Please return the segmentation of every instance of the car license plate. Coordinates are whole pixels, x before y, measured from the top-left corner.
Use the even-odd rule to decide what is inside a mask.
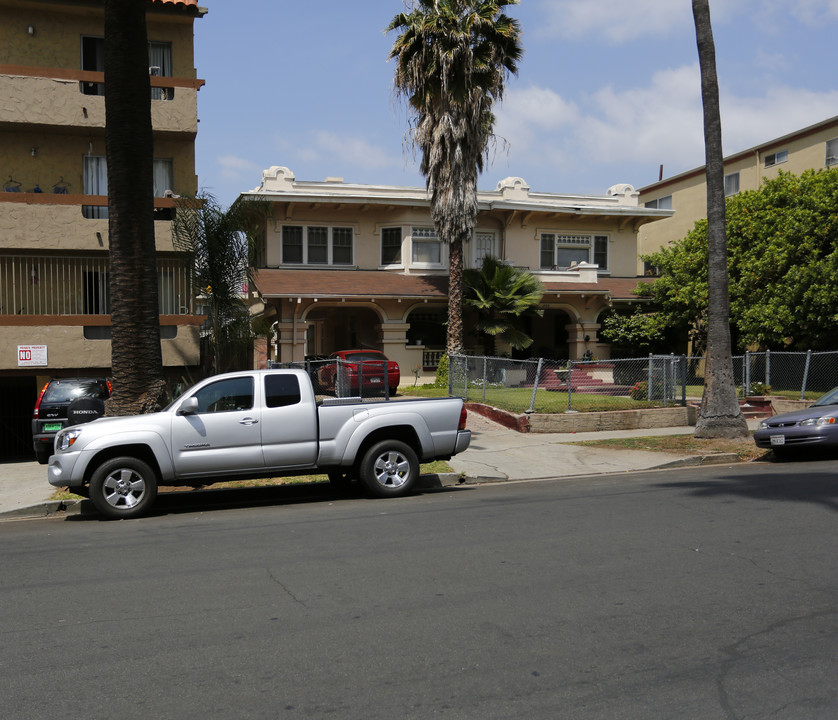
[[[62,423],[45,423],[43,426],[43,432],[57,432],[62,429]]]
[[[381,382],[381,378],[379,377],[372,377],[374,378],[370,378],[370,382],[373,383],[379,383]]]
[[[770,445],[785,445],[785,436],[781,435],[771,435],[770,438]]]

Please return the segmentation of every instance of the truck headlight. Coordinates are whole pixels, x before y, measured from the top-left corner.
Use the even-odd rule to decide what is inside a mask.
[[[73,445],[82,432],[82,428],[72,428],[58,434],[57,447],[60,450],[66,450]]]

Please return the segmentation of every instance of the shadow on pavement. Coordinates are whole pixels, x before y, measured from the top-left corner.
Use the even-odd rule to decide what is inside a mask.
[[[734,496],[756,500],[775,501],[787,501],[813,503],[838,512],[838,472],[821,472],[809,474],[796,474],[790,464],[787,472],[774,472],[767,474],[721,476],[707,481],[694,481],[658,483],[658,487],[689,489],[691,495],[698,497]]]
[[[256,507],[276,506],[335,501],[364,500],[371,499],[357,483],[343,491],[336,490],[327,482],[237,488],[181,490],[160,492],[151,508],[138,519],[176,514]],[[95,508],[89,499],[81,502],[81,513],[67,516],[66,521],[107,521]],[[403,500],[424,493],[449,491],[453,488],[444,487],[440,482],[426,481]]]

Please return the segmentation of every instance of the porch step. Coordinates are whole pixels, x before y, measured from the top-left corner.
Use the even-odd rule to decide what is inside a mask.
[[[746,419],[760,419],[770,417],[774,415],[770,400],[759,397],[748,397],[739,400],[740,410]],[[691,400],[687,402],[687,405],[695,407],[700,410],[701,402],[700,400]]]

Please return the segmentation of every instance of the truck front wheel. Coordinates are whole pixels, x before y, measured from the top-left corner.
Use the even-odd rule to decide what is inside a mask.
[[[380,497],[394,497],[406,495],[412,490],[418,478],[419,472],[419,464],[415,452],[404,442],[393,440],[384,440],[373,445],[364,455],[360,465],[360,477],[371,494]]]
[[[96,469],[91,478],[89,489],[89,496],[97,510],[109,518],[127,518],[139,516],[152,504],[157,494],[157,478],[153,469],[146,463],[134,457],[117,457],[105,462]]]

